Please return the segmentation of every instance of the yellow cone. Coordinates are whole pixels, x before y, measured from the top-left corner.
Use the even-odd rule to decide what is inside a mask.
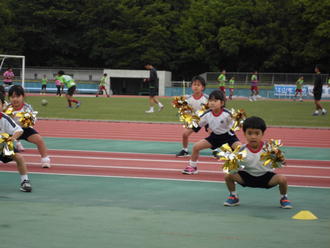
[[[305,220],[313,220],[318,219],[317,215],[316,217],[312,212],[305,210],[303,210],[299,212],[292,217],[292,219]]]

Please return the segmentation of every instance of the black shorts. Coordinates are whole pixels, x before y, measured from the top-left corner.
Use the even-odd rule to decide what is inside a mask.
[[[74,92],[75,94],[76,86],[75,85],[71,87],[67,90],[67,95],[72,96],[73,96]]]
[[[38,134],[38,132],[34,129],[30,127],[26,128],[22,128],[23,130],[23,134],[17,139],[22,139],[27,140],[31,135]]]
[[[0,157],[0,161],[4,162],[2,163],[7,163],[13,161],[13,156],[3,156],[3,154],[1,154]],[[14,147],[14,152],[16,153],[20,152],[15,148]]]
[[[46,89],[46,86],[48,85],[42,85],[41,89]]]
[[[12,85],[12,82],[3,82],[4,86],[8,86]]]
[[[322,90],[315,90],[313,91],[314,99],[314,100],[318,100],[317,101],[321,100],[322,94]]]
[[[4,162],[2,163],[7,163],[13,161],[13,160],[12,156],[6,156],[0,155],[0,161]]]
[[[149,88],[149,96],[151,97],[159,95],[158,94],[158,89],[156,88]]]
[[[271,188],[275,186],[276,185],[270,186],[268,185],[270,180],[272,179],[272,177],[276,175],[274,172],[266,172],[264,175],[256,177],[257,176],[253,176],[248,173],[244,171],[238,171],[238,173],[241,177],[244,183],[239,185],[244,187],[263,188]]]
[[[235,133],[232,132],[230,130],[229,132],[224,134],[218,135],[212,132],[205,140],[209,142],[212,146],[211,149],[215,149],[218,148],[227,143],[231,146],[236,142],[239,141],[239,140],[235,134]]]

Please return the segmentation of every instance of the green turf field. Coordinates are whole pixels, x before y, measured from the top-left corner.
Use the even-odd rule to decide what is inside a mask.
[[[39,113],[38,117],[43,118],[85,119],[110,120],[145,121],[150,122],[178,122],[177,111],[172,107],[171,102],[172,98],[160,98],[165,105],[165,109],[161,113],[147,114],[143,112],[148,109],[148,98],[134,97],[107,98],[101,97],[82,97],[78,98],[83,103],[79,109],[70,109],[66,108],[66,98],[50,96],[30,96],[26,99]],[[314,103],[311,101],[302,102],[262,100],[255,102],[250,102],[246,100],[234,100],[227,103],[228,108],[244,108],[249,115],[257,115],[264,118],[268,125],[293,126],[322,127],[330,127],[330,114],[323,116],[312,116],[314,109]],[[46,107],[41,106],[41,99],[47,99],[49,103]],[[325,108],[330,110],[330,102],[322,102]]]

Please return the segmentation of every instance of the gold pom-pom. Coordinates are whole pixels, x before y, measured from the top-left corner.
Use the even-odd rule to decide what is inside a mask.
[[[240,109],[238,110],[232,109],[231,112],[233,121],[233,125],[231,129],[234,131],[237,131],[241,129],[239,128],[242,128],[244,120],[247,118],[247,115],[244,109]]]
[[[1,152],[3,156],[11,156],[15,154],[14,149],[14,145],[11,139],[9,138],[12,137],[8,134],[6,133],[0,133],[0,152]]]
[[[282,168],[285,163],[285,159],[284,154],[279,148],[283,145],[281,142],[281,140],[274,140],[272,139],[270,140],[264,144],[263,151],[264,151],[260,156],[260,160],[265,162],[262,164],[265,166],[266,166],[270,164],[272,168]]]
[[[26,128],[29,127],[33,127],[35,123],[37,112],[35,111],[33,112],[20,112],[16,114],[16,118],[17,116],[19,119],[19,121],[22,127]]]
[[[247,153],[245,149],[241,150],[241,146],[239,144],[233,151],[232,148],[227,144],[225,144],[220,147],[220,152],[219,152],[215,155],[220,161],[224,160],[225,162],[223,166],[223,172],[230,174],[236,173],[241,167],[239,163],[241,161],[245,159],[247,154]]]
[[[185,96],[181,96],[179,97],[175,97],[172,102],[173,107],[178,108],[179,120],[183,123],[185,128],[197,128],[200,120],[200,116],[204,113],[206,109],[206,105],[202,107],[201,111],[198,111],[198,113],[195,113],[193,109],[188,103]]]

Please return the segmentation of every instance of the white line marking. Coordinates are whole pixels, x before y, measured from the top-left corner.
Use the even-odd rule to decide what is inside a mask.
[[[31,172],[29,174],[51,175],[64,176],[69,176],[86,177],[90,177],[111,178],[132,179],[150,180],[154,180],[173,181],[194,182],[207,183],[226,183],[223,181],[200,180],[184,179],[162,178],[153,178],[143,177],[123,176],[114,176],[102,175],[82,174],[76,174],[56,173],[35,172]],[[329,189],[330,189],[330,187],[322,186],[311,186],[293,185],[289,185],[290,187],[307,188]],[[6,171],[6,173],[18,173],[15,171]]]
[[[115,153],[119,154],[142,155],[148,155],[167,156],[171,156],[175,157],[175,154],[164,154],[146,153],[142,153],[126,152],[122,152],[116,151],[118,152],[100,151],[95,151],[77,150],[58,149],[49,149],[49,151],[64,151],[68,152],[69,151],[77,152],[100,153],[107,153],[111,154]],[[287,161],[295,160],[298,161],[311,161],[330,162],[330,158],[329,160],[311,160],[295,158],[293,159],[287,159]],[[200,155],[200,157],[208,158],[212,157],[211,153],[210,151],[210,155]],[[28,148],[25,150],[37,151],[37,149]],[[29,154],[23,154],[25,156]],[[51,157],[54,155],[48,155]]]
[[[65,164],[54,163],[51,165],[55,166],[72,167],[93,168],[114,169],[135,170],[156,171],[171,171],[180,172],[183,170],[181,169],[160,168],[148,167],[141,167],[121,166],[101,165],[91,165]],[[317,176],[307,175],[287,174],[282,174],[288,177],[292,177],[313,178],[317,178],[330,179],[330,176]],[[207,170],[197,170],[202,173],[217,174],[225,174],[221,171]],[[26,163],[29,165],[31,164],[40,166],[40,163],[30,162]]]
[[[153,159],[123,158],[102,157],[98,157],[92,156],[94,157],[86,156],[77,156],[57,155],[52,155],[49,157],[62,158],[69,158],[84,159],[103,160],[107,160],[126,161],[130,161],[151,162],[172,163],[186,163],[189,161],[185,160],[163,159]],[[289,165],[284,168],[294,168],[315,169],[330,169],[330,165],[329,167],[314,166],[296,165]],[[198,164],[208,164],[217,165],[221,165],[225,162],[220,161],[216,162],[208,161],[198,161]],[[26,154],[23,156],[30,157],[39,157],[39,155],[37,154]]]

